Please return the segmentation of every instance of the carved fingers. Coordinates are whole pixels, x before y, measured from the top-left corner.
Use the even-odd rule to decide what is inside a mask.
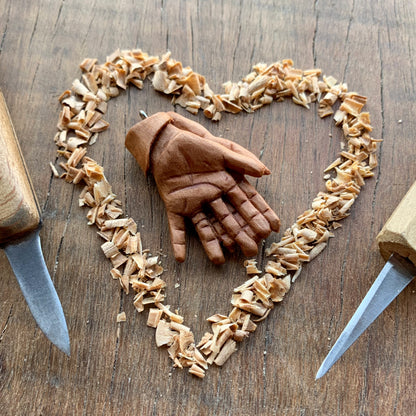
[[[209,204],[214,214],[218,224],[212,221],[213,227],[217,233],[218,239],[223,241],[224,245],[230,249],[235,243],[240,247],[243,253],[248,257],[256,255],[258,251],[258,244],[262,239],[267,237],[272,231],[279,232],[280,225],[280,221],[278,217],[250,183],[245,178],[241,178],[238,182],[221,197],[216,199]]]
[[[220,239],[213,226],[207,216],[204,212],[201,211],[191,218],[203,246],[206,253],[211,261],[215,264],[221,264],[225,262],[225,259],[221,247],[220,243]]]
[[[174,213],[168,210],[167,212],[170,234],[171,239],[171,243],[174,255],[177,261],[182,262],[185,260],[186,254],[186,248],[185,225],[185,221],[183,216]]]
[[[280,219],[253,186],[243,177],[238,181],[238,185],[241,190],[246,196],[247,198],[258,211],[268,222],[272,231],[278,232],[280,228]]]
[[[225,262],[222,246],[232,252],[237,245],[246,257],[256,256],[258,249],[258,243],[269,235],[272,230],[278,232],[280,223],[277,216],[249,182],[245,178],[241,178],[229,191],[214,199],[207,204],[201,205],[201,209],[191,218],[203,246],[210,260],[215,264],[220,264]],[[178,261],[183,261],[185,252],[185,235],[183,222],[175,221],[170,221],[171,227],[172,242],[175,256]],[[171,215],[174,219],[180,215]]]

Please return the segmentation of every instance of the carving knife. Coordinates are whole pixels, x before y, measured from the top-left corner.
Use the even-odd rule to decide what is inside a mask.
[[[4,249],[32,314],[37,323],[49,340],[69,356],[70,350],[69,335],[62,307],[46,266],[40,246],[39,231],[41,224],[40,212],[36,198],[16,136],[2,92],[0,90],[0,247]]]
[[[321,378],[366,329],[416,276],[416,181],[397,207],[376,238],[382,256],[387,262],[360,305],[323,362],[316,375],[316,379]]]

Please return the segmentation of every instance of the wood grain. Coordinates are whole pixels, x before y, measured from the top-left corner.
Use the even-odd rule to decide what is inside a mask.
[[[285,2],[277,0],[235,1],[146,0],[139,2],[112,2],[0,0],[0,86],[5,96],[42,211],[44,223],[41,236],[45,258],[60,297],[69,326],[72,353],[69,359],[49,344],[32,319],[4,254],[0,252],[2,274],[0,296],[0,407],[5,415],[254,415],[410,415],[416,413],[416,382],[415,281],[399,296],[321,381],[314,380],[318,368],[384,264],[374,238],[416,177],[415,112],[416,4],[404,0],[372,2],[362,0]],[[56,149],[53,142],[59,110],[58,96],[81,74],[78,65],[86,56],[102,60],[116,48],[137,48],[156,55],[171,49],[172,56],[206,76],[212,89],[219,92],[222,82],[239,79],[250,71],[252,64],[291,58],[299,68],[321,67],[324,72],[348,83],[349,88],[369,97],[367,108],[372,117],[374,136],[383,139],[376,176],[367,182],[352,211],[326,249],[316,260],[306,266],[290,292],[223,368],[211,367],[202,381],[172,367],[166,351],[155,347],[154,330],[146,326],[146,316],[135,313],[131,296],[124,295],[109,273],[109,266],[100,249],[100,238],[86,224],[85,211],[77,206],[79,189],[53,177],[47,163],[56,159]],[[112,126],[88,152],[105,167],[107,176],[125,209],[139,224],[144,244],[154,252],[163,250],[168,303],[180,311],[198,339],[209,328],[204,319],[216,312],[227,313],[232,289],[245,279],[241,255],[229,255],[224,266],[211,265],[191,228],[186,248],[190,260],[178,265],[171,254],[166,215],[152,177],[146,178],[123,145],[126,132],[137,120],[140,108],[149,113],[173,110],[169,99],[156,93],[147,82],[141,92],[131,89],[109,104],[107,119]],[[216,135],[232,139],[257,154],[273,174],[254,183],[282,219],[282,230],[289,226],[324,186],[322,171],[339,151],[341,134],[331,120],[320,120],[315,112],[286,102],[273,104],[253,114],[228,115],[215,125],[201,115],[194,118]],[[117,324],[116,315],[125,310],[128,322]],[[257,257],[262,268],[263,252]],[[280,237],[271,236],[267,244]]]

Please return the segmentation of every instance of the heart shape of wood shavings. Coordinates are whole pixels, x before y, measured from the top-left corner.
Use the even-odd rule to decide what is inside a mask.
[[[169,52],[161,57],[148,55],[140,50],[117,50],[100,65],[96,59],[85,59],[80,66],[83,72],[82,78],[74,81],[70,90],[65,91],[59,98],[62,105],[55,142],[59,148],[58,154],[66,160],[58,164],[65,170],[61,175],[52,163],[53,173],[71,183],[84,185],[79,198],[80,206],[88,207],[88,225],[97,225],[99,236],[103,238],[102,250],[112,265],[111,276],[119,282],[126,293],[135,292],[134,305],[139,313],[149,306],[147,324],[156,329],[156,345],[166,347],[175,367],[188,368],[190,373],[202,379],[210,364],[222,366],[236,349],[236,345],[254,332],[259,322],[267,317],[274,304],[282,300],[301,271],[303,262],[309,262],[322,252],[340,221],[347,216],[366,179],[373,176],[372,170],[377,166],[376,152],[378,140],[370,137],[371,129],[369,113],[361,112],[367,97],[348,91],[347,86],[331,77],[322,77],[320,69],[304,70],[294,68],[292,60],[283,60],[270,65],[256,64],[248,75],[237,82],[226,81],[223,94],[215,94],[209,87],[204,77],[171,58]],[[299,215],[295,223],[285,231],[280,241],[272,243],[266,250],[266,256],[275,257],[268,261],[262,274],[257,268],[255,260],[245,260],[244,265],[251,278],[234,290],[231,299],[232,310],[228,315],[216,314],[208,318],[212,331],[205,334],[197,345],[191,329],[183,324],[183,318],[164,304],[166,284],[161,277],[163,270],[158,257],[143,249],[135,220],[124,217],[121,205],[104,175],[104,168],[87,156],[87,145],[94,144],[99,133],[107,129],[110,124],[102,118],[107,109],[107,102],[132,84],[141,89],[145,80],[151,74],[154,89],[173,97],[173,104],[178,104],[194,115],[202,110],[207,117],[215,121],[220,120],[222,113],[252,112],[270,103],[290,98],[297,104],[307,108],[315,101],[321,118],[334,114],[335,124],[342,128],[346,146],[337,159],[325,169],[326,189],[318,193],[308,210]],[[331,108],[338,100],[341,104],[336,112]],[[126,320],[124,313],[118,315],[118,321]]]

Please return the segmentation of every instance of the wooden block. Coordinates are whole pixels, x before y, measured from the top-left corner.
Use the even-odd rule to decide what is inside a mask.
[[[384,226],[380,233],[378,234],[377,239],[382,256],[387,260],[391,254],[396,253],[411,260],[416,265],[416,182],[415,182],[395,210]]]

